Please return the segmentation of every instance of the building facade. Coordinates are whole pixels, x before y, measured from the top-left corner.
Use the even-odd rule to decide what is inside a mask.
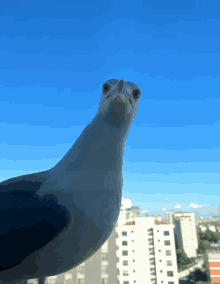
[[[194,213],[184,212],[176,212],[172,211],[166,213],[166,218],[167,222],[172,222],[169,224],[174,224],[175,228],[174,231],[178,240],[181,249],[183,249],[188,257],[190,258],[192,257],[196,257],[197,253],[198,244],[198,240],[196,228],[196,224],[195,220]]]
[[[207,252],[209,264],[209,267],[211,279],[211,284],[220,284],[220,244],[213,244],[211,245],[212,249],[211,251]]]
[[[174,233],[174,225],[162,222],[162,218],[155,219],[154,217],[139,217],[139,207],[131,206],[131,201],[122,199],[121,209],[117,224],[108,239],[98,251],[83,263],[77,267],[65,273],[47,278],[47,284],[104,284],[151,284],[155,283],[160,284],[178,284],[177,260],[176,257]]]
[[[116,227],[118,237],[116,242],[117,246],[117,261],[118,283],[123,284],[139,283],[142,284],[149,283],[178,284],[178,276],[177,267],[173,226],[162,222],[155,221],[155,218],[151,217],[137,217],[134,222],[129,222],[124,225],[120,225]]]

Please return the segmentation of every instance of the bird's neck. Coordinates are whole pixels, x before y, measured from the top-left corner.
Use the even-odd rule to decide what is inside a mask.
[[[58,163],[53,169],[57,171],[68,172],[70,171],[79,172],[86,170],[99,171],[117,171],[121,172],[122,168],[124,149],[126,137],[124,133],[128,132],[119,128],[115,128],[111,126],[104,120],[101,114],[94,118],[92,122],[85,128],[79,137],[67,153]]]

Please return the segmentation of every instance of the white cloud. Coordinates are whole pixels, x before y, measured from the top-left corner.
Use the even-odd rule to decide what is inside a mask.
[[[179,204],[173,207],[177,208],[181,208],[181,205]]]
[[[144,210],[140,213],[147,213],[149,211],[146,210]]]
[[[168,209],[164,208],[162,210],[164,211]]]
[[[201,207],[202,207],[202,205],[200,206],[196,204],[191,203],[188,207],[196,208]]]

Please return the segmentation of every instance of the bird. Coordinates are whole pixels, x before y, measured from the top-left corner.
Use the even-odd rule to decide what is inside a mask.
[[[107,240],[116,225],[120,210],[123,184],[122,171],[125,144],[132,122],[136,115],[141,93],[140,88],[135,83],[117,79],[109,79],[102,86],[102,92],[97,112],[95,116],[85,128],[72,146],[56,165],[45,171],[10,178],[0,183],[0,283],[27,283],[28,279],[38,278],[40,284],[44,283],[47,277],[64,273],[78,266],[95,253]]]

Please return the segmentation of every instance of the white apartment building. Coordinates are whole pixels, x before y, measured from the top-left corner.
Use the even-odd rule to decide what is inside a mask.
[[[137,217],[135,220],[135,224],[131,221],[124,225],[119,225],[115,228],[118,235],[116,242],[117,246],[117,257],[118,283],[123,284],[129,284],[133,283],[146,284],[154,283],[161,284],[178,284],[178,277],[176,257],[173,225],[167,225],[167,223],[155,221],[155,217]]]
[[[70,284],[148,284],[154,283],[161,284],[178,284],[178,277],[174,236],[174,225],[168,224],[164,222],[156,221],[154,217],[139,217],[139,208],[131,205],[131,201],[122,199],[122,204],[118,222],[107,241],[103,245],[96,253],[79,266],[65,273],[55,276],[47,278],[47,284],[53,284],[57,283]]]
[[[173,209],[172,211],[168,212],[166,212],[165,217],[166,223],[169,224],[174,224],[174,213],[175,213]]]
[[[117,223],[119,225],[127,223],[125,222],[130,222],[134,221],[136,217],[139,217],[139,207],[135,206],[132,206],[131,200],[130,199],[126,199],[122,198],[121,207],[119,217]]]
[[[48,277],[45,283],[52,284],[58,283],[67,284],[118,284],[117,280],[116,255],[116,233],[115,228],[108,239],[98,251],[88,259],[77,267],[65,273],[56,276]],[[28,282],[31,283],[31,281]]]
[[[174,231],[178,238],[180,248],[184,250],[186,254],[189,258],[194,257],[197,255],[198,241],[194,213],[184,212],[176,212],[172,211],[166,213],[166,221],[171,224],[174,224],[175,228]]]

